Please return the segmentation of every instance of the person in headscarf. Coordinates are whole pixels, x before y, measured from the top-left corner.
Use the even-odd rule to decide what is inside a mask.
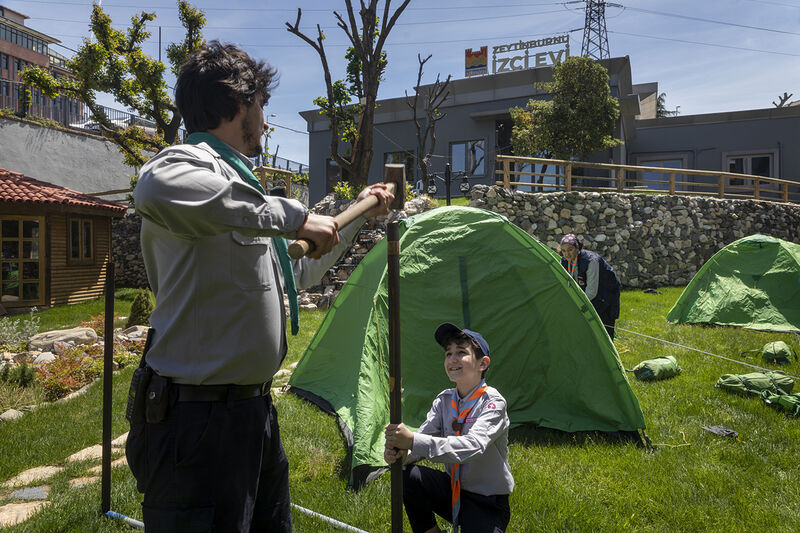
[[[615,333],[615,321],[619,317],[620,307],[620,282],[614,270],[604,258],[595,252],[584,250],[581,242],[575,234],[567,234],[561,239],[559,252],[562,257],[561,264],[584,291],[596,310],[609,335],[613,340]]]

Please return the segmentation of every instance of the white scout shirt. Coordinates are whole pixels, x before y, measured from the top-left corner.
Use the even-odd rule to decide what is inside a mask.
[[[506,411],[506,402],[500,393],[492,387],[488,387],[470,412],[462,428],[462,435],[458,437],[452,427],[453,413],[451,407],[452,389],[446,389],[437,396],[425,420],[414,435],[413,447],[405,462],[412,462],[424,457],[434,462],[447,463],[461,463],[460,481],[462,489],[486,496],[508,494],[513,491],[514,483],[508,461],[508,432],[510,423]],[[461,409],[463,398],[458,404]]]
[[[281,268],[271,242],[271,236],[293,237],[306,218],[307,208],[296,200],[265,196],[248,184],[207,144],[171,146],[157,154],[142,167],[134,195],[136,210],[142,217],[141,246],[149,282],[156,298],[156,306],[149,319],[156,333],[146,361],[160,375],[171,377],[178,383],[201,385],[231,384],[248,385],[270,380],[287,352]],[[298,289],[316,283],[348,248],[364,221],[362,217],[340,231],[340,244],[320,260],[304,258],[293,263]],[[252,163],[239,153],[242,160],[252,169]]]

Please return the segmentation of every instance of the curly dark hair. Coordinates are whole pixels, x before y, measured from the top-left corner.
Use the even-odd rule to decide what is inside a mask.
[[[188,132],[205,131],[218,127],[222,119],[231,120],[239,111],[241,106],[248,106],[259,100],[263,106],[268,102],[271,90],[277,85],[277,71],[264,62],[255,60],[238,47],[230,44],[223,44],[214,40],[190,53],[181,65],[175,89],[175,101]]]

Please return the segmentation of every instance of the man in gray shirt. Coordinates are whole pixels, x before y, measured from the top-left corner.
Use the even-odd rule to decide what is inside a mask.
[[[301,202],[267,195],[253,175],[249,158],[262,152],[261,137],[266,127],[262,110],[273,87],[275,71],[234,46],[212,42],[191,54],[181,67],[176,86],[176,103],[190,134],[186,143],[163,150],[143,166],[134,194],[137,211],[142,217],[142,250],[149,281],[157,301],[150,319],[154,334],[145,358],[158,383],[168,383],[163,391],[151,385],[145,396],[151,400],[163,395],[166,412],[156,416],[148,407],[146,423],[132,423],[127,446],[128,463],[144,496],[143,515],[148,533],[187,531],[291,531],[287,460],[281,444],[275,409],[269,394],[269,383],[287,353],[283,288],[314,284],[350,246],[364,219],[339,230],[333,218],[311,214]],[[283,237],[310,239],[316,247],[309,257],[290,262]],[[361,192],[360,199],[374,194],[381,201],[366,217],[386,214],[392,196],[383,185],[374,185]],[[293,330],[298,325],[293,311]]]

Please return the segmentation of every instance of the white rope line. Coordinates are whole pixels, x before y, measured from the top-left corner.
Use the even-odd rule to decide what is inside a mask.
[[[773,372],[774,370],[761,367],[730,358],[719,355],[709,352],[690,347],[658,338],[646,335],[618,327],[614,328],[618,330],[629,333],[675,346],[685,349],[694,351],[746,366],[766,372]],[[800,380],[798,377],[786,374],[789,377],[796,380]]]
[[[356,533],[369,533],[367,532],[321,514],[302,507],[293,503],[292,502],[291,506],[301,512],[307,515],[318,518],[334,526],[344,530],[349,531]]]

